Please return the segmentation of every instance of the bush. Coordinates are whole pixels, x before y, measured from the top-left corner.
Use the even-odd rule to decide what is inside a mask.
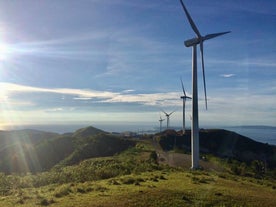
[[[247,171],[248,171],[247,166],[245,163],[242,163],[236,162],[232,164],[230,170],[231,168],[231,172],[236,175],[243,175],[243,176],[248,174]]]
[[[50,203],[46,198],[43,198],[40,202],[39,204],[43,206],[47,206],[51,204]]]
[[[63,185],[59,187],[55,190],[54,195],[55,197],[59,198],[70,194],[72,191],[70,187],[71,186],[65,185]]]
[[[260,178],[264,176],[263,175],[265,174],[265,167],[263,162],[258,160],[255,160],[251,162],[251,167],[256,178]]]
[[[154,162],[157,163],[158,157],[157,153],[155,152],[157,151],[152,151],[150,154],[149,159]]]

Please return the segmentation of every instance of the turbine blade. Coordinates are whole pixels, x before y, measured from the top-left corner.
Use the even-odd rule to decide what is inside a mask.
[[[203,79],[204,87],[205,101],[205,105],[207,111],[207,99],[206,86],[205,75],[204,60],[203,45],[203,41],[201,41],[200,44],[201,60],[202,65]]]
[[[172,111],[169,115],[169,116],[173,113],[176,111]]]
[[[162,111],[167,117],[168,114],[163,110]]]
[[[182,78],[181,79],[182,89],[184,94],[184,98],[186,95],[183,83]]]
[[[207,35],[202,38],[204,40],[202,41],[214,38],[225,34],[230,33],[230,31],[225,32],[217,33],[209,34]]]
[[[190,15],[184,4],[182,0],[180,0],[180,2],[188,19],[189,22],[193,30],[197,35],[199,37],[201,37],[201,35],[193,20]]]

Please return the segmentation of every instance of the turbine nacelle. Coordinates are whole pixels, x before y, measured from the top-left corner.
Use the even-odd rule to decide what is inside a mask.
[[[187,47],[189,47],[199,44],[201,40],[201,38],[194,38],[184,41],[184,45]]]
[[[225,32],[217,33],[209,34],[205,35],[207,36],[201,37],[202,36],[197,37],[184,41],[185,46],[188,47],[194,46],[201,43],[202,42],[206,40],[207,40],[220,36],[231,32],[229,31]]]
[[[193,99],[191,97],[187,96],[180,96],[181,99]]]
[[[184,86],[182,79],[183,78],[180,78],[183,92],[183,96],[180,96],[181,99],[185,99],[186,101],[187,97],[189,99],[193,99],[191,97],[187,96],[185,91]]]

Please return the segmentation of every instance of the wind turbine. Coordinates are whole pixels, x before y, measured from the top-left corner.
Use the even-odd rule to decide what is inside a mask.
[[[170,113],[169,114],[162,110],[165,115],[166,115],[167,121],[167,130],[169,127],[169,118],[172,113],[174,113],[174,111],[173,111]]]
[[[198,98],[197,77],[197,45],[200,45],[201,58],[203,77],[204,88],[205,100],[205,106],[207,111],[207,98],[206,91],[205,72],[204,68],[203,47],[203,42],[210,39],[229,33],[230,31],[218,33],[208,34],[204,36],[201,35],[199,31],[191,17],[182,0],[180,0],[180,2],[184,10],[186,16],[189,22],[192,29],[195,33],[196,37],[185,41],[184,43],[186,47],[191,47],[193,48],[192,65],[192,128],[192,134],[191,132],[192,138],[191,144],[192,154],[192,169],[198,169],[199,167],[199,138],[198,115]]]
[[[184,136],[185,133],[185,107],[186,99],[192,99],[191,97],[187,96],[185,91],[183,83],[182,78],[180,79],[181,81],[183,93],[183,94],[184,95],[179,98],[183,99],[183,125],[182,132]]]
[[[159,118],[160,126],[160,134],[162,131],[162,122],[166,119],[162,119],[161,114],[160,116],[160,120]]]

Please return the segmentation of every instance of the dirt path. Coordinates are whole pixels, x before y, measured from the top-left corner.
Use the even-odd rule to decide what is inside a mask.
[[[158,163],[160,164],[164,164],[168,165],[172,167],[180,167],[186,169],[190,169],[191,167],[191,155],[187,154],[178,153],[170,151],[169,152],[163,151],[159,144],[157,142],[153,141],[152,140],[152,145],[153,145],[158,156]],[[200,160],[199,165],[204,169],[220,171],[223,171],[222,167],[219,166],[213,163],[206,161]]]
[[[179,167],[187,169],[191,167],[191,156],[187,154],[184,154],[172,152],[166,152],[162,150],[157,150],[158,158],[158,163],[161,164],[166,164],[172,167]]]

